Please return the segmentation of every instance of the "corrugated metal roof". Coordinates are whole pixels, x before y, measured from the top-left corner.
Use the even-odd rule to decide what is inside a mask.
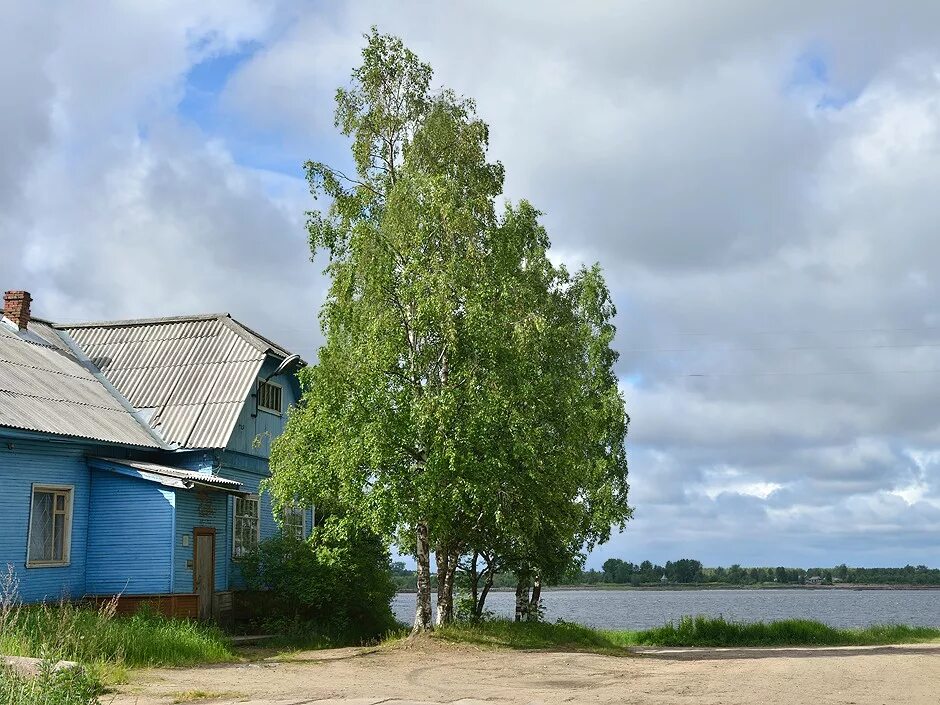
[[[236,321],[225,313],[196,316],[58,325],[102,372],[113,386],[138,410],[153,410],[150,424],[167,443],[182,448],[221,448],[226,446],[243,406],[267,354],[286,359],[289,353]]]
[[[107,388],[84,363],[71,353],[48,323],[38,320],[30,322],[28,332],[14,331],[0,323],[0,426],[139,446],[160,447],[152,435]]]
[[[107,463],[133,469],[143,473],[150,474],[182,481],[189,488],[195,485],[202,485],[240,493],[244,491],[243,485],[238,481],[206,473],[202,473],[144,461],[109,458],[91,458],[91,464],[102,469],[107,468]]]

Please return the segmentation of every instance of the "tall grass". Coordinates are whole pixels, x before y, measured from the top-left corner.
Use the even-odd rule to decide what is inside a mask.
[[[217,628],[185,620],[170,619],[144,611],[128,617],[117,616],[105,609],[94,609],[65,604],[21,607],[0,628],[0,653],[19,656],[47,657],[84,663],[105,662],[122,663],[130,667],[157,666],[180,666],[231,660],[233,655],[222,632]]]
[[[179,666],[230,661],[234,656],[223,633],[216,627],[185,620],[169,619],[152,612],[142,611],[132,616],[118,616],[116,599],[97,608],[64,603],[22,606],[18,598],[15,574],[11,571],[0,579],[0,654],[73,661],[88,665],[101,664],[122,667]]]
[[[858,629],[839,629],[809,620],[786,620],[767,623],[739,623],[717,618],[700,616],[686,618],[657,628],[639,631],[601,630],[564,622],[554,623],[527,622],[517,623],[507,620],[489,620],[476,623],[459,623],[440,629],[437,635],[450,640],[515,648],[538,649],[561,649],[615,652],[629,646],[690,647],[829,646],[878,645],[940,641],[940,629],[899,625],[881,625]]]
[[[37,677],[22,677],[10,670],[0,668],[0,705],[99,705],[98,695],[102,691],[98,680],[92,675],[81,669],[57,672],[53,670],[50,662],[46,662]]]

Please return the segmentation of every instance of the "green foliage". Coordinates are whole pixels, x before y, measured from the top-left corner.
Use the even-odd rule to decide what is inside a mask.
[[[102,692],[101,684],[93,675],[81,668],[54,672],[52,661],[44,661],[39,674],[34,677],[23,677],[8,669],[0,668],[0,705],[99,705],[98,695]]]
[[[306,164],[312,194],[330,199],[327,211],[307,214],[311,251],[328,254],[331,286],[319,318],[326,342],[315,365],[300,372],[303,400],[272,447],[270,487],[278,504],[301,500],[358,519],[382,537],[416,553],[423,576],[429,550],[415,538],[418,527],[427,528],[438,555],[453,557],[483,550],[505,569],[540,575],[548,583],[580,560],[582,549],[603,541],[629,518],[624,440],[628,420],[613,371],[613,304],[597,265],[572,275],[548,259],[549,240],[535,208],[524,201],[497,214],[495,204],[503,188],[504,168],[487,160],[488,126],[476,116],[474,103],[445,90],[431,92],[432,72],[400,40],[371,30],[350,87],[337,91],[336,126],[351,139],[356,173],[348,176],[318,161]],[[429,593],[423,578],[418,587],[425,601]]]
[[[388,552],[383,542],[372,532],[334,518],[315,529],[308,542],[280,534],[262,543],[242,561],[242,572],[251,588],[267,591],[264,596],[268,626],[296,641],[306,639],[352,641],[374,638],[397,626],[389,607],[396,590],[390,574]]]
[[[439,631],[440,636],[455,641],[523,649],[555,649],[615,652],[629,646],[685,647],[833,646],[872,645],[930,642],[940,640],[940,629],[889,625],[874,626],[862,629],[839,629],[808,620],[787,620],[768,623],[743,624],[727,621],[721,618],[689,617],[658,628],[639,631],[599,630],[571,623],[517,622],[502,619],[455,623]]]
[[[87,665],[116,664],[132,667],[163,666],[179,666],[228,661],[234,659],[226,638],[219,628],[186,620],[168,619],[152,612],[142,611],[132,616],[116,616],[111,608],[94,609],[65,603],[58,605],[42,605],[18,607],[5,613],[0,620],[0,654],[41,657],[80,662]]]

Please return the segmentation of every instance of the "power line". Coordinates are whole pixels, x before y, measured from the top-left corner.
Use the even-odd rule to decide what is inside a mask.
[[[925,326],[894,328],[852,328],[786,329],[718,332],[714,331],[677,331],[672,334],[679,336],[705,336],[712,335],[728,337],[733,336],[758,335],[785,335],[831,333],[882,333],[905,332],[923,331],[927,330],[934,331],[940,330],[940,325],[923,325]]]
[[[855,375],[872,377],[882,374],[933,374],[940,373],[940,369],[927,369],[923,370],[891,370],[847,371],[810,371],[786,372],[745,373],[741,372],[727,373],[688,373],[677,376],[685,378],[708,378],[731,377],[779,377],[802,376],[851,376]]]
[[[850,346],[811,346],[771,347],[767,346],[755,347],[714,348],[702,347],[678,348],[637,348],[621,350],[618,352],[625,353],[714,352],[721,352],[726,353],[759,351],[764,352],[785,351],[846,350],[904,349],[929,348],[940,348],[940,342],[931,342],[929,343],[864,345]]]

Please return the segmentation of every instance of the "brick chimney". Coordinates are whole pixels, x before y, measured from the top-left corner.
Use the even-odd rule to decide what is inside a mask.
[[[31,295],[25,291],[6,291],[4,295],[4,305],[3,316],[18,326],[19,330],[26,330],[30,317],[30,311]]]

